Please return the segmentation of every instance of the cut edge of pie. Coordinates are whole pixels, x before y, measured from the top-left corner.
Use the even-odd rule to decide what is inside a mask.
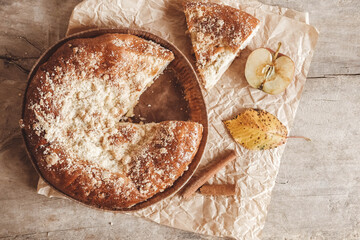
[[[199,75],[203,85],[207,90],[211,89],[220,79],[239,53],[245,48],[257,32],[260,26],[260,21],[251,15],[238,9],[225,5],[221,5],[216,3],[197,1],[188,1],[184,3],[184,11],[186,18],[188,29],[196,59],[196,64]]]
[[[174,58],[173,53],[153,42],[129,34],[105,34],[97,37],[70,40],[63,45],[43,64],[39,68],[29,84],[26,94],[22,124],[30,154],[34,157],[37,166],[43,177],[57,189],[82,202],[105,209],[124,209],[144,201],[171,186],[185,171],[197,152],[202,136],[203,126],[197,122],[175,121],[167,121],[158,123],[138,124],[118,121],[123,117],[130,115],[140,96],[154,81]]]

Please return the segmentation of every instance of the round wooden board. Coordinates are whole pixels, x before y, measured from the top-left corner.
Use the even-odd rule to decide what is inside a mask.
[[[46,51],[35,64],[29,74],[28,79],[28,85],[38,69],[57,49],[68,41],[77,38],[90,38],[109,33],[114,33],[131,34],[157,43],[170,50],[174,53],[175,58],[160,77],[143,93],[137,105],[134,110],[135,115],[132,119],[133,122],[159,122],[167,120],[185,120],[194,121],[202,124],[204,128],[203,135],[198,151],[188,168],[181,177],[176,180],[172,186],[161,192],[144,202],[138,203],[130,208],[120,209],[102,209],[106,210],[123,211],[135,211],[147,207],[175,194],[185,185],[195,172],[199,164],[206,145],[208,130],[208,124],[206,108],[196,73],[190,63],[186,58],[174,45],[163,39],[155,35],[145,31],[125,28],[117,29],[95,29],[85,31],[71,35],[60,40]],[[80,201],[69,196],[50,184],[42,175],[38,168],[36,160],[31,153],[24,130],[22,130],[24,140],[32,163],[38,173],[44,181],[57,191],[69,198],[81,203]],[[22,117],[24,113],[25,101],[24,97]],[[94,206],[83,203],[87,206],[94,207]]]

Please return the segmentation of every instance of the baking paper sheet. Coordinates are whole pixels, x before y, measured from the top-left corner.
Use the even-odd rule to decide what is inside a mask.
[[[234,142],[222,122],[235,116],[245,108],[258,108],[263,109],[273,114],[290,129],[292,125],[310,65],[311,60],[318,37],[318,31],[313,27],[307,24],[309,20],[308,14],[299,12],[289,9],[266,5],[256,1],[248,0],[241,1],[229,0],[223,0],[222,3],[241,9],[255,16],[262,22],[260,30],[248,46],[234,62],[214,88],[207,92],[203,92],[208,111],[209,125],[209,135],[207,145],[199,169],[213,159],[223,154],[226,150],[233,149],[237,151],[237,159],[219,172],[208,182],[213,183],[236,183],[238,189],[236,197],[206,196],[195,194],[190,200],[185,200],[176,195],[147,208],[131,214],[149,219],[158,223],[186,230],[209,235],[226,236],[241,239],[254,239],[259,238],[264,225],[272,191],[279,168],[281,158],[285,145],[273,150],[259,151],[249,151]],[[171,0],[89,0],[82,2],[75,7],[69,23],[68,34],[96,27],[127,27],[145,30],[158,35],[173,43],[193,62],[190,39],[185,35],[186,27],[185,17],[182,11],[181,1]],[[244,67],[247,57],[251,51],[259,47],[267,47],[275,50],[279,42],[283,42],[281,52],[291,57],[296,65],[295,79],[284,93],[275,96],[269,95],[248,85],[244,76]],[[64,197],[40,180],[38,187],[38,193],[51,197]]]

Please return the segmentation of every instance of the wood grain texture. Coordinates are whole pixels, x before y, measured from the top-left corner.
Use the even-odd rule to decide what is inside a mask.
[[[358,61],[360,54],[360,40],[359,36],[360,28],[360,1],[354,0],[324,0],[320,1],[308,0],[299,1],[295,0],[262,0],[267,4],[274,4],[294,9],[300,11],[307,11],[310,15],[310,23],[316,27],[320,31],[320,35],[308,77],[326,77],[330,75],[360,75],[360,65]]]
[[[263,0],[268,4],[275,4],[310,12],[310,22],[320,30],[320,37],[308,79],[291,134],[309,136],[313,141],[292,140],[288,142],[273,194],[269,212],[262,239],[360,239],[360,164],[359,160],[360,130],[360,96],[359,92],[360,70],[360,1],[354,0],[299,1],[293,0]],[[20,117],[22,96],[26,83],[27,72],[41,53],[65,34],[68,19],[73,8],[80,0],[30,0],[0,0],[0,106],[1,112],[0,129],[0,239],[172,239],[217,239],[162,226],[145,220],[126,215],[96,211],[65,200],[47,198],[36,194],[34,190],[37,182],[37,175],[27,158],[17,121]]]
[[[264,239],[279,239],[283,237],[290,239],[341,239],[360,239],[360,206],[359,202],[360,190],[360,171],[359,154],[360,134],[359,125],[360,107],[356,104],[360,101],[359,88],[359,77],[353,76],[338,76],[334,77],[309,79],[307,83],[292,131],[293,135],[301,134],[311,138],[312,142],[296,140],[289,141],[282,161],[276,185],[273,192],[269,211],[263,235]]]

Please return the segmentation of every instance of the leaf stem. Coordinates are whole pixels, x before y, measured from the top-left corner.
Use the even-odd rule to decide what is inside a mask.
[[[291,139],[299,139],[299,138],[303,139],[307,141],[312,141],[311,139],[303,136],[286,136],[279,134],[275,133],[271,133],[274,135],[288,139],[290,138]]]
[[[307,141],[313,141],[311,139],[303,136],[288,136],[285,138],[289,138],[287,139],[292,138],[301,138]]]

